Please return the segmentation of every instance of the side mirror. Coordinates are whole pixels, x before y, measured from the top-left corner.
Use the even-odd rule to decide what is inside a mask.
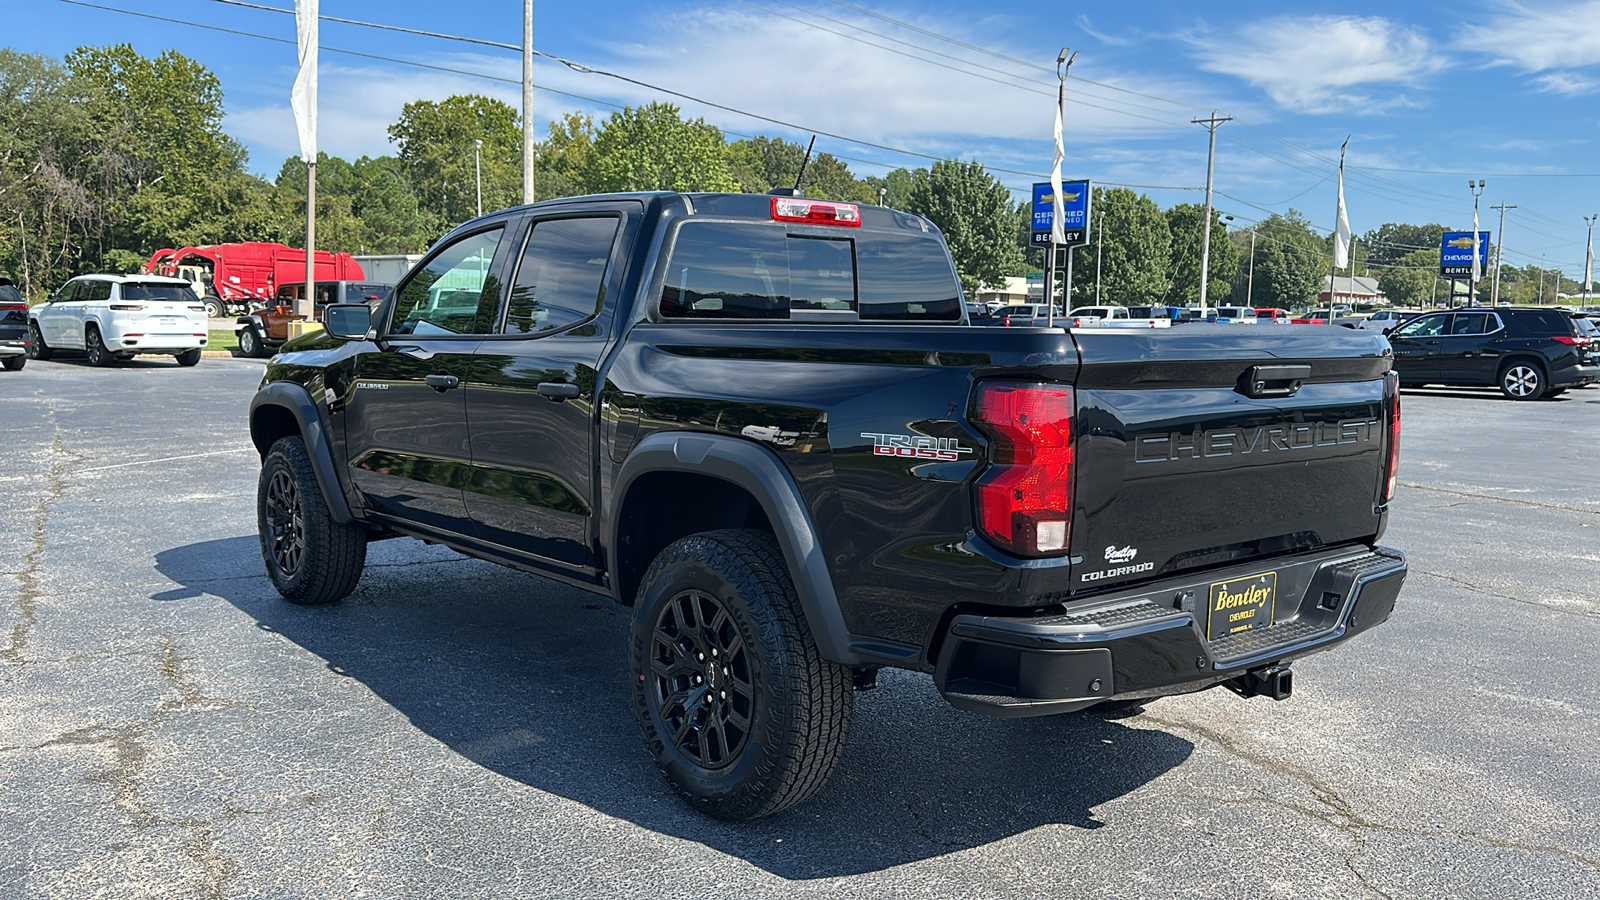
[[[371,327],[372,310],[365,304],[333,304],[324,308],[323,313],[324,328],[328,334],[340,340],[353,341],[365,340]]]

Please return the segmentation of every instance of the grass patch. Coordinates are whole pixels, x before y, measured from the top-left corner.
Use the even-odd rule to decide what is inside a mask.
[[[238,351],[237,333],[231,330],[214,330],[209,330],[209,334],[207,350]]]

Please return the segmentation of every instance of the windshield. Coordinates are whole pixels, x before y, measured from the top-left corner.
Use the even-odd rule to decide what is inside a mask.
[[[122,285],[122,296],[124,300],[195,302],[197,297],[188,285],[165,283],[127,282]]]

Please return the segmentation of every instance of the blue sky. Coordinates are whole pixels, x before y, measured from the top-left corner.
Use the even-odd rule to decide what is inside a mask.
[[[541,135],[550,116],[579,111],[604,117],[617,105],[666,100],[736,136],[763,134],[803,141],[819,130],[818,148],[845,159],[860,177],[929,164],[921,155],[977,158],[1023,198],[1028,184],[1049,172],[1056,55],[1064,45],[1080,51],[1068,85],[1066,176],[1137,186],[1162,205],[1203,200],[1207,134],[1190,120],[1217,110],[1236,119],[1218,129],[1215,204],[1241,225],[1294,206],[1325,231],[1333,226],[1338,146],[1351,136],[1346,188],[1351,227],[1358,234],[1389,221],[1471,227],[1470,177],[1489,180],[1481,200],[1483,228],[1499,225],[1493,204],[1508,203],[1505,244],[1509,264],[1548,263],[1581,278],[1586,216],[1600,212],[1600,0],[1513,3],[1502,0],[1323,4],[1146,2],[1098,5],[880,0],[535,0],[535,48],[583,65],[799,127],[787,127],[543,59],[536,68],[535,116]],[[296,67],[294,46],[46,0],[0,0],[6,47],[59,57],[77,46],[129,42],[148,56],[174,48],[216,71],[227,95],[227,130],[248,146],[252,171],[271,176],[297,148],[288,98]],[[392,152],[385,130],[408,100],[481,92],[520,107],[520,57],[512,51],[326,22],[322,27],[321,147],[346,158]],[[322,14],[518,45],[522,3],[512,0],[458,4],[412,0],[323,0]],[[294,17],[210,0],[92,0],[99,5],[294,41]],[[404,65],[405,61],[490,76],[484,78]],[[260,5],[291,9],[293,0],[259,0]],[[351,49],[380,59],[329,52]]]

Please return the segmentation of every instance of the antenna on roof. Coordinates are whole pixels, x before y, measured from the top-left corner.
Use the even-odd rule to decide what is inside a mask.
[[[801,196],[801,187],[804,175],[813,149],[815,144],[816,136],[814,133],[802,161],[793,191],[795,196]]]

